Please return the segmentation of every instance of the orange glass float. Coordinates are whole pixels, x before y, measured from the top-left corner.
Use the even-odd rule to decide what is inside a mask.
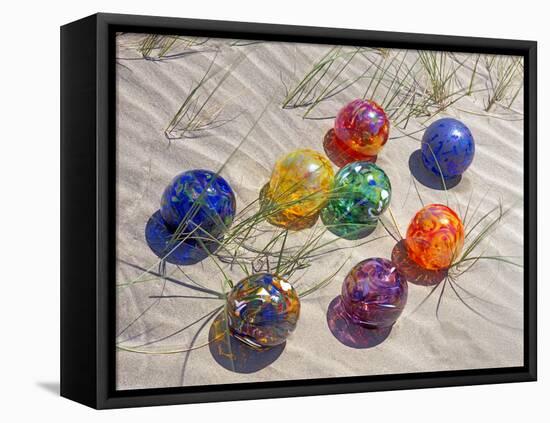
[[[464,229],[463,224],[459,216],[451,209],[445,205],[437,204],[430,204],[418,211],[409,225],[406,237],[406,246],[409,257],[416,263],[423,268],[431,270],[439,270],[449,268],[453,262],[458,258],[464,243]]]

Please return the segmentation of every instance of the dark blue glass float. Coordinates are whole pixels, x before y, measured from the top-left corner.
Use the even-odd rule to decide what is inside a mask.
[[[442,118],[432,123],[425,131],[422,140],[422,157],[425,167],[439,177],[452,178],[464,173],[473,161],[475,150],[475,145],[473,136],[468,127],[458,120],[451,118]]]
[[[176,176],[166,188],[162,196],[160,213],[169,229],[180,234],[192,233],[194,237],[211,238],[219,238],[230,226],[235,216],[236,204],[234,193],[227,181],[219,175],[207,170],[198,169],[184,172]]]
[[[146,227],[145,234],[148,245],[157,256],[171,263],[182,265],[189,265],[197,263],[206,258],[209,253],[215,252],[226,231],[230,226],[235,216],[236,204],[234,193],[226,180],[212,172],[207,170],[198,169],[184,172],[175,177],[164,191],[161,201],[161,208],[149,220]]]

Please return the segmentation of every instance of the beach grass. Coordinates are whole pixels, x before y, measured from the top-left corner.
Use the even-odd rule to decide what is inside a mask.
[[[474,271],[476,266],[484,262],[494,262],[517,268],[523,268],[523,256],[509,256],[496,253],[488,253],[489,249],[494,247],[491,241],[494,234],[503,226],[505,218],[517,207],[517,202],[506,208],[499,198],[497,204],[484,212],[479,211],[488,203],[488,194],[492,191],[490,186],[475,205],[472,204],[473,188],[470,193],[464,211],[456,194],[456,211],[464,226],[464,244],[460,251],[454,249],[450,266],[445,271],[445,277],[432,288],[426,296],[416,307],[412,313],[414,313],[426,303],[433,294],[439,290],[439,294],[434,315],[439,319],[439,314],[444,294],[448,286],[466,308],[490,322],[497,325],[501,324],[489,318],[481,311],[468,302],[466,297],[462,296],[459,291],[469,292],[460,284],[462,277]],[[446,198],[446,203],[449,207],[449,193],[437,159],[434,154],[433,156],[438,168]],[[415,184],[416,191],[420,202],[424,207],[425,202]]]
[[[303,109],[302,118],[321,119],[325,119],[328,117],[311,116],[313,110],[323,103],[341,93],[358,81],[365,75],[368,69],[365,69],[361,74],[351,77],[347,77],[345,73],[351,63],[357,55],[363,52],[365,48],[359,47],[355,48],[333,47],[312,65],[310,68],[290,90],[285,84],[285,95],[282,105],[282,109]]]
[[[521,57],[511,56],[498,56],[494,55],[485,57],[485,65],[487,70],[488,76],[486,83],[487,93],[485,111],[489,112],[496,104],[500,104],[507,108],[511,108],[523,88],[523,61]]]
[[[169,35],[147,34],[137,46],[137,51],[141,54],[144,59],[148,60],[157,61],[177,58],[189,53],[192,52],[192,49],[206,44],[209,38],[186,37],[174,35]]]
[[[223,116],[229,101],[217,102],[215,96],[216,92],[220,89],[239,64],[244,60],[245,56],[241,55],[226,68],[215,68],[217,54],[215,54],[202,76],[191,88],[189,92],[165,129],[165,136],[168,140],[172,140],[186,138],[196,138],[205,135],[206,132],[222,126],[234,120],[238,116]]]

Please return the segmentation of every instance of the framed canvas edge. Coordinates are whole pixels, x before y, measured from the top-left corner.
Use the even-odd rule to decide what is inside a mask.
[[[96,325],[98,308],[96,303],[98,282],[96,253],[97,247],[96,149],[97,121],[96,110],[97,98],[96,81],[98,72],[96,66],[96,48],[97,20],[95,15],[61,27],[60,35],[61,52],[60,59],[60,192],[60,348],[60,395],[92,407],[97,406],[97,339],[101,336]]]
[[[537,247],[536,240],[537,219],[536,200],[536,145],[537,125],[536,112],[537,44],[533,41],[525,41],[372,31],[263,24],[112,14],[96,14],[96,21],[96,103],[97,119],[95,139],[96,145],[97,216],[96,263],[96,281],[95,316],[97,324],[96,339],[96,362],[92,363],[96,373],[96,402],[86,404],[96,408],[113,408],[269,398],[425,388],[530,381],[537,379],[536,308]],[[318,379],[176,388],[167,388],[121,391],[114,390],[115,366],[114,332],[115,304],[114,291],[109,284],[110,276],[114,275],[115,259],[114,207],[115,203],[115,111],[114,56],[114,32],[125,26],[152,32],[191,31],[202,31],[228,37],[257,38],[272,36],[290,41],[338,43],[400,45],[404,48],[436,48],[442,50],[491,52],[497,54],[517,54],[525,57],[525,76],[524,103],[526,108],[524,121],[525,201],[526,207],[524,245],[528,264],[525,270],[524,315],[524,354],[525,362],[523,367],[417,373],[325,379]]]

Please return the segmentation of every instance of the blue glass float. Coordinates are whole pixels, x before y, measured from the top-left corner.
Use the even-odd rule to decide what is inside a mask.
[[[380,328],[392,326],[401,314],[407,302],[408,290],[406,279],[397,269],[394,263],[384,258],[369,258],[359,263],[353,267],[344,280],[341,294],[343,307],[353,323],[372,328]]]
[[[300,303],[298,295],[290,283],[278,276],[267,273],[259,273],[247,277],[235,285],[227,297],[226,309],[228,325],[232,333],[236,338],[250,346],[257,349],[267,348],[282,344],[296,327],[300,311]]]
[[[460,121],[452,118],[442,118],[432,123],[425,131],[422,140],[422,157],[425,167],[439,177],[452,178],[463,174],[473,161],[475,150],[475,143],[472,134],[467,126]]]
[[[236,207],[235,196],[229,184],[220,176],[210,171],[198,169],[184,172],[176,176],[166,188],[162,196],[160,210],[154,213],[147,223],[145,230],[146,241],[153,252],[160,258],[174,264],[183,265],[190,265],[198,263],[217,250],[225,232],[234,219]]]
[[[145,236],[147,244],[156,255],[167,262],[178,265],[190,265],[198,263],[208,257],[209,253],[214,252],[218,246],[218,242],[206,241],[200,244],[194,239],[190,237],[186,239],[177,237],[167,226],[159,211],[156,211],[147,223],[145,231]]]
[[[169,230],[180,235],[191,234],[194,238],[209,239],[219,239],[231,224],[235,216],[236,204],[234,193],[227,181],[219,175],[207,170],[198,169],[184,172],[176,176],[166,188],[162,196],[160,213]]]

